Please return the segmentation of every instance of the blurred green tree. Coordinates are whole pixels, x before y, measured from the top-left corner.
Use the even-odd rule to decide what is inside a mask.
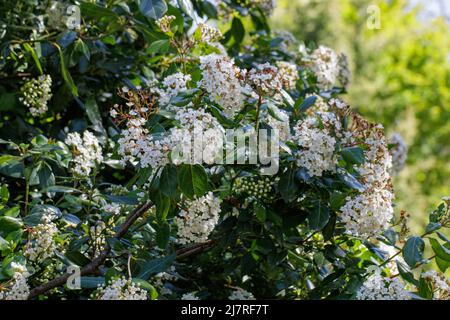
[[[305,44],[316,43],[323,43],[348,54],[353,75],[347,98],[350,103],[366,116],[375,121],[383,123],[390,132],[400,132],[409,146],[407,166],[395,180],[398,208],[407,210],[413,218],[413,229],[419,228],[427,222],[422,213],[431,210],[433,204],[443,196],[450,194],[450,128],[449,124],[450,116],[450,26],[443,17],[432,19],[423,19],[419,14],[423,8],[414,6],[406,0],[357,0],[301,0],[296,2],[281,0],[273,18],[274,29],[282,28],[290,30],[298,39],[305,39]],[[369,28],[375,17],[379,9],[380,28]]]

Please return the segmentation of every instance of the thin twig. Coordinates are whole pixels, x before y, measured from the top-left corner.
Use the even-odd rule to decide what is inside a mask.
[[[115,233],[115,238],[118,239],[122,238],[135,221],[147,211],[150,209],[153,204],[150,201],[139,206],[129,214],[125,222],[120,226],[119,230]],[[31,299],[50,290],[64,285],[71,274],[70,273],[66,273],[44,284],[32,289],[30,292],[28,299]],[[98,268],[106,259],[111,249],[108,245],[107,245],[101,254],[80,270],[80,274],[81,276],[94,273]]]

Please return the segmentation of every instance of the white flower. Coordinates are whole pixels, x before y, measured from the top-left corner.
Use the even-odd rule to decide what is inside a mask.
[[[182,295],[181,300],[200,300],[195,294],[191,293],[186,293],[188,294],[183,294],[183,297]]]
[[[319,46],[316,50],[314,50],[311,56],[312,62],[310,65],[311,70],[313,71],[317,79],[317,84],[320,89],[325,90],[330,90],[334,85],[339,74],[339,59],[336,53],[331,49],[327,47],[323,46]]]
[[[27,283],[27,278],[29,275],[25,266],[14,262],[12,262],[11,267],[14,272],[12,280],[12,285],[8,288],[6,292],[0,291],[0,300],[27,300],[29,295],[30,291],[29,287]]]
[[[411,300],[411,293],[407,291],[404,283],[397,277],[395,278],[385,277],[381,275],[381,272],[378,268],[364,283],[357,293],[355,297],[359,300]]]
[[[256,300],[252,293],[245,290],[241,288],[235,288],[237,289],[233,291],[228,298],[230,300]]]
[[[97,300],[147,300],[148,296],[147,292],[139,287],[139,284],[132,283],[131,279],[127,279],[123,277],[111,281],[106,287],[103,286],[98,289],[97,296]]]
[[[190,80],[191,82],[191,76],[184,74],[180,72],[177,72],[166,77],[162,82],[164,88],[163,90],[159,89],[155,91],[160,95],[159,101],[159,105],[165,107],[163,106],[168,106],[171,99],[187,89],[187,85]]]
[[[255,90],[259,95],[270,95],[272,96],[281,90],[283,80],[277,68],[273,66],[268,63],[255,65],[255,68],[251,69],[248,73],[248,79],[249,83]]]
[[[160,29],[163,33],[167,33],[171,31],[171,30],[170,26],[173,21],[176,20],[176,17],[172,15],[166,15],[155,21],[156,24]]]
[[[178,228],[178,243],[185,244],[193,242],[198,243],[206,241],[218,222],[221,210],[220,207],[221,200],[215,197],[211,191],[207,194],[192,201],[187,201],[187,208],[179,213],[179,217],[174,218]]]
[[[382,190],[372,193],[365,193],[352,197],[346,197],[346,204],[340,208],[338,215],[341,222],[345,224],[346,232],[356,237],[364,239],[378,235],[388,228],[393,217],[392,198],[393,196],[391,192],[387,190]]]
[[[237,66],[234,65],[234,61],[227,56],[214,54],[200,57],[200,66],[203,78],[198,84],[206,90],[210,97],[210,99],[222,106],[226,115],[232,117],[236,112],[240,110],[243,104],[244,96],[248,91],[243,85],[241,80],[245,74],[245,71],[240,70]]]
[[[306,169],[311,176],[321,176],[326,171],[336,171],[337,158],[335,154],[336,142],[336,137],[340,136],[341,126],[335,115],[329,112],[317,112],[316,115],[308,117],[304,120],[299,121],[294,128],[294,134],[292,139],[301,148],[297,153],[297,164]]]
[[[58,229],[56,225],[52,222],[47,220],[30,229],[30,233],[29,240],[26,245],[26,248],[24,253],[25,257],[31,261],[40,263],[46,259],[53,256],[56,249],[57,245],[54,240],[54,236],[58,233]]]
[[[95,167],[103,161],[102,150],[98,140],[90,131],[85,130],[82,137],[78,132],[69,133],[65,139],[65,143],[74,149],[72,163],[73,161],[74,165],[72,169],[74,173],[80,176],[88,176]]]
[[[297,80],[299,79],[299,77],[296,65],[288,62],[282,61],[278,61],[276,64],[277,67],[282,80],[283,87],[284,87],[288,90],[290,90],[295,89]]]
[[[449,300],[450,298],[450,278],[446,278],[445,274],[440,274],[435,271],[436,270],[431,270],[421,274],[421,277],[431,282],[432,286],[433,294],[433,298],[439,300]]]
[[[212,44],[216,43],[222,38],[222,34],[221,33],[218,29],[211,26],[205,23],[199,23],[198,28],[200,35],[200,41],[205,43]]]
[[[25,83],[21,88],[22,97],[19,98],[22,103],[29,108],[30,112],[33,116],[37,116],[45,113],[48,109],[47,103],[51,99],[52,95],[51,90],[52,80],[50,75],[42,75],[36,79],[32,79]]]
[[[107,204],[102,207],[102,210],[108,213],[111,213],[115,215],[120,215],[121,211],[121,207],[120,205],[116,203],[111,203],[113,204]]]

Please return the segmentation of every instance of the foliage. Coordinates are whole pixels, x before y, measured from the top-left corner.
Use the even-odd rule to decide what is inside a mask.
[[[440,232],[449,226],[450,204],[448,198],[432,213],[425,233],[418,237],[409,235],[405,215],[396,220],[392,215],[391,158],[383,130],[357,114],[337,96],[345,91],[341,60],[331,49],[321,47],[300,52],[289,50],[288,38],[273,35],[266,20],[273,2],[224,0],[217,5],[207,1],[137,1],[81,2],[81,24],[61,24],[68,6],[50,13],[64,12],[60,19],[48,19],[49,5],[44,1],[19,1],[1,8],[7,26],[2,35],[1,51],[0,192],[0,298],[13,299],[111,299],[248,298],[311,299],[393,298],[448,299],[448,288],[442,285],[441,274],[420,274],[420,267],[434,259],[442,273],[449,267],[450,241]],[[278,172],[268,177],[264,164],[216,163],[218,138],[225,129],[241,129],[247,135],[262,129],[279,129],[279,144],[275,132],[267,138],[278,143],[271,150],[280,152]],[[199,134],[197,125],[202,125],[207,139],[200,147],[213,153],[201,161],[180,161],[177,147],[186,143],[187,134]],[[69,267],[81,268],[81,288],[71,288]],[[217,29],[201,21],[220,17],[223,22],[223,37]],[[34,84],[23,87],[31,78],[51,86],[51,93]],[[423,247],[430,245],[436,256],[425,260]],[[377,283],[393,293],[373,292],[371,285]],[[231,142],[232,155],[237,154],[239,145]]]

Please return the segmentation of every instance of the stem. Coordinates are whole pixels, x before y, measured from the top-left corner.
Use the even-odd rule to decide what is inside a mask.
[[[256,130],[255,128],[256,134],[258,134],[259,126],[259,120],[260,112],[262,101],[262,97],[263,96],[259,95],[257,107],[255,124]]]
[[[30,180],[26,179],[26,183],[25,198],[25,215],[29,214],[28,213],[28,209],[29,195],[29,181]]]

